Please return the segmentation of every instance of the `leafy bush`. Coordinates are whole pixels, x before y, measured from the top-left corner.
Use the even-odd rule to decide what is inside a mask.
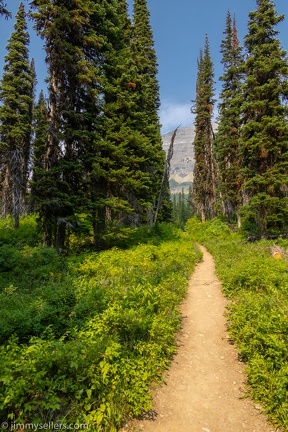
[[[16,245],[25,245],[34,246],[39,244],[40,238],[40,234],[38,230],[37,225],[36,217],[32,215],[21,217],[21,222],[19,228],[15,230],[14,225],[12,218],[8,217],[0,220],[0,246],[5,244]]]
[[[9,284],[13,284],[22,288],[30,290],[38,286],[51,279],[51,275],[59,275],[65,272],[65,264],[63,260],[53,248],[46,248],[41,246],[33,248],[29,246],[17,247],[8,244],[4,244],[0,249],[0,290],[4,288]]]
[[[133,247],[126,250],[114,249],[99,253],[87,253],[69,258],[60,258],[49,249],[31,248],[23,246],[4,250],[8,259],[2,272],[7,283],[2,282],[1,304],[7,311],[0,323],[0,335],[3,343],[0,347],[0,419],[5,422],[9,419],[17,423],[38,423],[58,420],[67,423],[87,423],[97,432],[114,431],[130,416],[137,416],[151,407],[151,396],[149,390],[150,382],[159,380],[175,351],[175,334],[180,324],[179,304],[185,295],[188,277],[201,256],[200,252],[194,247],[188,235],[177,230],[171,226],[164,225],[147,234],[143,244],[135,245],[139,240],[134,232],[132,240],[127,239],[126,248],[130,240]],[[3,342],[10,336],[9,342]]]

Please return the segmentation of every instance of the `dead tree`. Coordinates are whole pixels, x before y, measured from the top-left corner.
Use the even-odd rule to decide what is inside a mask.
[[[163,204],[165,193],[169,187],[170,167],[171,161],[173,156],[174,148],[174,144],[178,129],[179,129],[180,125],[174,130],[174,131],[172,135],[171,140],[167,154],[161,184],[159,193],[157,203],[156,209],[154,213],[153,223],[152,226],[155,226],[157,221],[158,216]]]

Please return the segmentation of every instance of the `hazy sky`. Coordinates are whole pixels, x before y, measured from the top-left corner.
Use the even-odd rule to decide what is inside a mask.
[[[221,56],[219,52],[221,42],[225,28],[227,10],[230,9],[231,15],[235,13],[239,32],[239,37],[241,44],[247,31],[248,16],[249,12],[255,9],[257,0],[148,0],[158,62],[161,104],[160,115],[163,133],[171,130],[180,124],[184,126],[193,125],[193,117],[190,112],[191,102],[195,97],[195,86],[197,70],[197,59],[200,49],[204,44],[206,32],[209,38],[212,58],[214,64],[216,87],[216,99],[221,85],[217,80],[222,73]],[[31,32],[30,55],[35,58],[38,80],[38,90],[43,87],[43,81],[46,74],[46,70],[41,41]],[[276,8],[279,14],[285,14],[287,18],[278,27],[280,32],[279,37],[284,48],[288,49],[288,0],[275,0]],[[14,18],[6,21],[2,18],[1,23],[0,68],[2,72],[6,44],[13,28]],[[14,15],[19,5],[19,0],[5,0]],[[128,0],[130,8],[134,0]],[[28,5],[29,1],[23,1]]]

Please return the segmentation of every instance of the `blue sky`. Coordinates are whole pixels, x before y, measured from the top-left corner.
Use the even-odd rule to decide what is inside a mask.
[[[200,49],[204,44],[206,32],[209,38],[212,58],[214,64],[216,87],[216,99],[221,85],[217,80],[222,73],[221,56],[219,51],[226,20],[227,10],[230,9],[231,13],[235,13],[239,32],[239,38],[242,43],[247,30],[248,13],[256,8],[256,0],[177,0],[148,0],[158,62],[161,105],[160,115],[163,133],[171,130],[180,124],[185,127],[193,124],[193,117],[190,112],[191,102],[195,97],[195,86],[197,70],[197,59]],[[38,90],[43,87],[43,81],[46,75],[46,70],[41,40],[31,31],[30,55],[35,58],[38,80]],[[288,49],[288,0],[275,0],[276,8],[279,14],[285,14],[287,18],[277,27],[280,32],[279,37],[284,48]],[[2,72],[6,44],[13,27],[14,19],[6,21],[2,18],[1,23],[0,70]],[[15,14],[19,5],[19,0],[6,0],[10,9]],[[127,0],[131,10],[133,0]],[[23,2],[28,5],[28,1]]]

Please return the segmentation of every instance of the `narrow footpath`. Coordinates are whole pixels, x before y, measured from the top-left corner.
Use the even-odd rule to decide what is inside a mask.
[[[267,421],[259,405],[247,398],[243,398],[245,391],[245,383],[244,364],[238,361],[237,349],[229,342],[224,314],[227,301],[221,291],[221,285],[215,273],[215,268],[212,256],[202,246],[203,260],[197,266],[190,280],[188,295],[182,306],[183,325],[178,337],[179,349],[166,376],[166,383],[155,390],[153,411],[155,415],[150,419],[140,420],[126,427],[123,431],[169,432],[275,432],[274,428]]]

